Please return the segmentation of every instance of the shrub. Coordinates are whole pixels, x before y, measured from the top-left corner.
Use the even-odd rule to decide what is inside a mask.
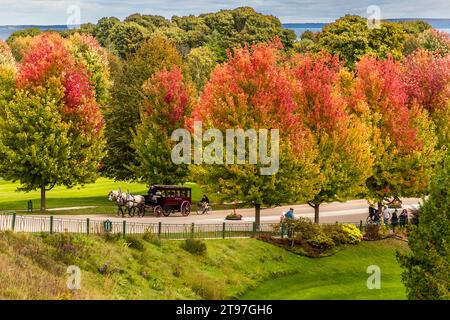
[[[207,277],[203,275],[197,275],[193,281],[191,287],[194,292],[198,295],[207,300],[217,300],[224,299],[225,295],[224,289],[224,285]]]
[[[334,247],[335,243],[331,237],[321,230],[320,231],[310,238],[306,240],[308,244],[309,244],[315,248],[323,250],[330,249]]]
[[[313,237],[318,231],[320,227],[312,222],[311,220],[303,217],[298,218],[300,219],[286,219],[278,225],[276,227],[277,230],[283,229],[289,236],[291,238],[296,238],[309,239]]]
[[[139,238],[135,236],[127,236],[125,239],[126,243],[127,242],[129,247],[135,249],[139,251],[143,251],[145,248],[143,241]]]
[[[120,234],[107,233],[103,233],[102,236],[103,239],[107,242],[115,242],[119,240],[121,236]]]
[[[194,239],[190,238],[192,239],[187,239],[181,244],[181,248],[188,252],[192,254],[199,255],[205,255],[207,250],[207,248],[206,244],[202,241],[197,239]]]
[[[366,226],[366,229],[363,239],[368,240],[378,240],[382,238],[382,236],[380,232],[380,225],[376,224],[370,224]]]
[[[342,232],[345,236],[345,242],[342,243],[352,244],[356,244],[360,242],[362,238],[362,233],[359,229],[359,228],[354,225],[348,224],[342,224],[341,227]]]
[[[143,240],[147,242],[157,246],[161,246],[161,241],[158,236],[157,236],[151,232],[147,230],[144,234],[143,236]]]

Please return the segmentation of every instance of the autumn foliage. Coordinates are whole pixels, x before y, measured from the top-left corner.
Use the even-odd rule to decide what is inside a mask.
[[[403,80],[405,84],[409,102],[411,104],[415,102],[432,112],[448,107],[448,102],[450,98],[450,55],[441,56],[438,52],[432,52],[423,50],[419,50],[405,58],[404,64],[404,71]]]
[[[217,67],[212,74],[210,80],[207,84],[197,107],[193,113],[193,120],[200,120],[209,126],[221,129],[232,128],[255,129],[264,128],[268,129],[279,128],[281,137],[297,152],[301,151],[307,135],[301,114],[295,112],[297,107],[296,100],[296,88],[287,70],[280,65],[284,60],[278,48],[280,44],[276,42],[271,44],[260,44],[250,47],[236,48],[233,53],[229,53],[227,63]]]
[[[98,106],[95,99],[95,92],[93,87],[89,81],[89,76],[88,72],[83,64],[77,64],[73,56],[69,53],[67,41],[58,35],[50,33],[35,37],[22,60],[19,64],[16,80],[18,89],[24,89],[33,91],[51,86],[62,89],[63,95],[63,102],[62,113],[69,119],[79,122],[79,129],[86,133],[87,131],[97,135],[102,126],[102,117]]]
[[[181,69],[177,66],[173,65],[170,71],[165,66],[162,70],[154,74],[149,80],[144,83],[143,90],[146,97],[144,101],[144,112],[148,115],[163,123],[159,125],[169,125],[173,127],[184,123],[184,117],[191,112],[192,104],[192,90],[184,81]]]

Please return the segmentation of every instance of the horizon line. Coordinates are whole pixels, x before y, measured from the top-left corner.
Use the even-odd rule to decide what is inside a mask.
[[[340,18],[340,17],[334,19],[332,18],[317,18],[317,20],[305,21],[302,22],[298,21],[279,21],[283,24],[325,24],[333,22]],[[4,25],[0,25],[2,27],[16,27],[20,26],[25,27],[48,27],[53,26],[58,27],[67,26],[67,24],[6,24]],[[386,20],[450,20],[450,18],[421,18],[414,17],[410,18],[384,18],[380,20]],[[96,22],[85,22],[81,23],[81,25],[90,23],[95,24],[101,19]],[[168,21],[172,20],[166,18]],[[322,21],[318,21],[322,19]]]

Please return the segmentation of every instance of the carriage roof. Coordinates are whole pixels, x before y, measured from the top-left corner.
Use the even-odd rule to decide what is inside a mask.
[[[149,188],[151,189],[168,190],[191,190],[191,188],[189,187],[184,186],[168,185],[153,185]]]

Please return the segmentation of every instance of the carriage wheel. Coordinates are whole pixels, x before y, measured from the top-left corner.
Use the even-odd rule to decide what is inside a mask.
[[[188,216],[190,214],[190,210],[191,204],[187,201],[185,201],[181,204],[180,211],[183,217],[184,216]]]
[[[158,207],[157,205],[154,209],[154,214],[156,217],[160,217],[164,212],[163,208],[162,207],[158,205]]]
[[[172,209],[168,206],[164,208],[163,212],[162,212],[165,217],[168,217],[170,215],[172,210],[170,210]]]

